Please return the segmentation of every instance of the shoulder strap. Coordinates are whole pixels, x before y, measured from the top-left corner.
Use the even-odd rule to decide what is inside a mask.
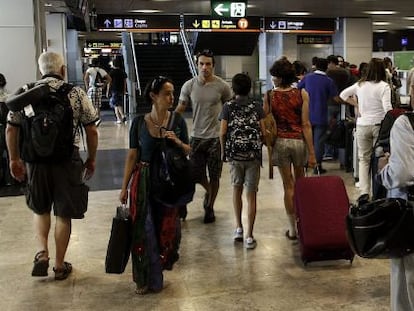
[[[267,91],[267,103],[269,108],[269,112],[272,113],[272,109],[271,100],[272,89],[271,89]]]
[[[175,111],[171,111],[170,117],[168,122],[167,125],[167,130],[171,131],[175,131],[176,127],[177,129],[179,118],[181,117]]]
[[[406,113],[405,114],[409,120],[410,123],[414,131],[414,113],[412,112],[408,112]]]

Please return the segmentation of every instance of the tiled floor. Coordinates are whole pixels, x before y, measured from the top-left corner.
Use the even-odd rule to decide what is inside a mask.
[[[267,179],[266,156],[258,196],[258,207],[255,234],[258,244],[255,250],[245,250],[241,244],[234,244],[232,237],[234,226],[229,170],[225,165],[216,207],[217,222],[206,225],[202,223],[202,207],[203,191],[198,187],[194,200],[188,207],[189,213],[186,221],[182,223],[181,257],[173,271],[164,272],[165,288],[161,293],[137,296],[134,292],[130,265],[122,275],[105,275],[104,262],[112,218],[118,203],[118,196],[122,175],[124,154],[128,144],[128,126],[115,124],[111,121],[104,121],[100,127],[100,150],[107,150],[100,153],[99,171],[92,182],[92,189],[105,189],[90,191],[89,209],[84,220],[74,221],[72,237],[66,259],[73,263],[74,272],[66,281],[55,282],[51,270],[49,278],[32,278],[30,274],[36,246],[32,228],[32,213],[26,208],[23,196],[0,197],[0,310],[172,310],[216,310],[274,310],[321,311],[348,310],[371,311],[389,310],[389,262],[385,260],[367,260],[356,257],[352,265],[346,261],[336,261],[321,263],[312,263],[304,267],[299,258],[297,243],[287,240],[284,234],[286,227],[286,218],[283,206],[281,181],[277,170],[273,180]],[[351,174],[340,170],[337,161],[325,164],[329,174],[338,174],[344,178],[350,199],[354,200],[357,196]],[[53,234],[49,240],[53,243]],[[51,242],[51,254],[54,250]]]

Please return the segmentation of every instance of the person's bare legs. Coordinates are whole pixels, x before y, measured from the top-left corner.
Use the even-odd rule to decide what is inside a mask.
[[[71,233],[71,219],[69,218],[56,217],[55,232],[56,255],[55,262],[55,269],[62,269],[64,266],[64,261]]]
[[[243,228],[242,223],[242,198],[243,186],[233,186],[233,205],[235,216],[236,224],[236,228]]]
[[[253,239],[253,229],[255,221],[257,204],[257,195],[256,191],[250,191],[246,193],[246,194],[248,205],[248,224],[246,237],[252,237]]]
[[[294,208],[294,179],[291,168],[290,166],[285,166],[283,167],[279,167],[279,171],[282,178],[284,190],[284,203],[286,212],[288,217],[289,225],[288,237],[292,237],[292,238],[297,236],[296,231],[296,220]]]
[[[38,215],[40,214],[34,214],[34,222],[35,232],[38,240],[39,246],[40,247],[39,251],[45,251],[41,258],[45,258],[45,259],[49,257],[48,244],[48,237],[50,229],[51,223],[50,213],[45,213],[47,214]]]

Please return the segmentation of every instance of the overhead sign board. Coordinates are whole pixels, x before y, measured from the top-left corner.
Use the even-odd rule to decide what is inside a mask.
[[[333,40],[332,41],[332,36],[326,35],[297,35],[297,44],[332,44]]]
[[[214,18],[210,16],[196,15],[184,15],[184,28],[186,31],[201,32],[260,32],[260,17],[256,17],[228,18]]]
[[[269,17],[264,17],[264,27],[266,32],[272,32],[295,33],[326,33],[330,34],[335,32],[336,26],[335,19],[321,18],[322,19],[308,18],[299,18]]]
[[[211,15],[214,17],[237,18],[246,17],[247,1],[221,1],[211,0]]]
[[[97,27],[99,31],[120,31],[137,32],[178,31],[180,30],[180,15],[98,15],[97,20]]]
[[[86,43],[86,47],[91,49],[112,48],[121,48],[122,44],[121,42],[117,42],[101,41],[87,41]]]

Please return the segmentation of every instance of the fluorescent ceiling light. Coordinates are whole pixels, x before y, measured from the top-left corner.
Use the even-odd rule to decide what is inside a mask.
[[[410,17],[405,17],[402,19],[409,20],[414,20],[414,16]]]
[[[414,29],[414,26],[408,26],[405,28],[410,29]]]
[[[373,15],[393,15],[399,13],[395,11],[365,11],[362,13]]]
[[[45,3],[44,6],[47,7],[51,7],[54,6],[50,3]]]
[[[144,14],[158,13],[163,12],[162,10],[148,9],[142,9],[138,10],[131,10],[128,12],[135,13],[146,13]]]
[[[307,16],[313,14],[309,12],[301,12],[297,11],[299,12],[282,12],[281,14],[287,15],[290,16]]]
[[[379,33],[383,33],[388,31],[389,30],[381,29],[376,29],[378,30],[373,30],[373,32]]]
[[[379,21],[371,23],[376,26],[386,26],[392,24],[389,22],[382,21]]]

